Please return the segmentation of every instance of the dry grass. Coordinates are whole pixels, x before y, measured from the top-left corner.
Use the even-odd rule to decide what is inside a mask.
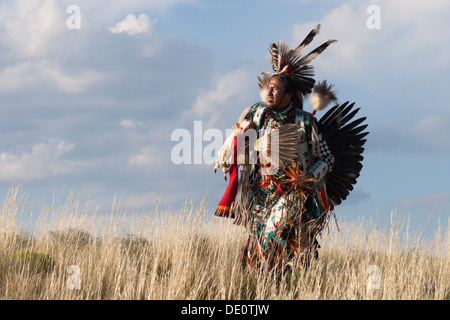
[[[269,274],[258,274],[241,269],[238,262],[246,236],[242,230],[224,219],[213,218],[211,213],[205,211],[203,204],[188,204],[180,212],[160,211],[157,206],[153,212],[131,214],[122,212],[119,201],[115,202],[108,216],[100,215],[96,209],[81,209],[72,195],[61,205],[43,206],[34,221],[32,233],[27,233],[24,225],[19,223],[24,215],[29,215],[26,198],[18,187],[12,187],[3,201],[0,214],[0,299],[219,299],[224,300],[251,299],[450,299],[450,231],[438,232],[434,242],[428,243],[406,230],[394,217],[390,230],[379,230],[369,222],[362,221],[356,225],[341,223],[341,231],[337,231],[333,223],[321,239],[320,259],[307,270],[298,270],[279,279]]]

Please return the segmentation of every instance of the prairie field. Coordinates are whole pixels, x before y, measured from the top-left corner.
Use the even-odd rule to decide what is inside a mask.
[[[203,203],[187,202],[185,206],[177,210],[163,208],[157,204],[152,211],[141,212],[137,209],[130,213],[129,206],[123,206],[124,199],[115,199],[108,213],[100,213],[97,207],[80,205],[76,197],[70,194],[64,201],[56,201],[31,210],[29,202],[20,187],[12,187],[2,201],[0,212],[0,299],[5,300],[195,300],[364,300],[368,299],[399,300],[450,300],[450,235],[448,221],[437,232],[434,240],[422,240],[420,234],[409,230],[408,223],[392,216],[390,228],[380,229],[372,221],[361,220],[357,224],[331,220],[320,238],[319,259],[313,262],[307,270],[300,267],[282,276],[243,269],[239,263],[242,248],[247,239],[246,231],[227,220],[214,217]],[[27,217],[32,224],[24,223]]]

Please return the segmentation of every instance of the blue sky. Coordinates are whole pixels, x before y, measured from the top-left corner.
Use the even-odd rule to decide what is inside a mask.
[[[221,174],[214,174],[212,164],[174,165],[170,153],[177,143],[170,139],[175,129],[185,129],[194,135],[194,121],[202,121],[202,130],[215,129],[224,132],[233,125],[244,108],[259,100],[257,76],[271,68],[267,49],[271,42],[283,40],[295,47],[318,22],[323,26],[310,49],[329,39],[339,40],[313,62],[317,80],[325,79],[334,84],[341,102],[354,101],[361,108],[360,115],[367,117],[370,133],[366,147],[364,167],[355,189],[344,203],[336,209],[336,215],[353,221],[362,216],[378,216],[381,225],[387,225],[392,211],[410,216],[412,229],[421,228],[429,234],[440,218],[445,227],[450,214],[450,133],[447,127],[450,122],[449,93],[446,86],[450,81],[450,35],[447,31],[450,3],[444,0],[426,1],[360,1],[256,0],[234,1],[190,0],[150,1],[26,1],[0,1],[0,191],[3,198],[12,185],[20,185],[31,200],[51,199],[55,192],[74,192],[83,200],[97,201],[106,213],[115,195],[132,194],[135,203],[143,210],[151,208],[158,196],[176,211],[187,199],[206,200],[212,211],[227,186]],[[66,23],[70,15],[66,12],[68,5],[77,5],[81,10],[80,29],[68,29]],[[380,8],[380,29],[369,29],[366,22],[372,14],[366,11],[371,4]]]

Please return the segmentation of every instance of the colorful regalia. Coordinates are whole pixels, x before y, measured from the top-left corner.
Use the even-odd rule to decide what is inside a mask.
[[[361,125],[365,118],[353,120],[358,109],[353,110],[354,105],[347,102],[339,106],[331,86],[325,81],[315,84],[312,68],[309,63],[335,40],[330,40],[302,58],[301,52],[313,39],[319,30],[319,24],[295,50],[290,50],[284,42],[275,43],[271,46],[273,73],[263,73],[264,77],[259,78],[262,101],[251,106],[243,111],[236,125],[234,133],[228,137],[219,154],[215,169],[223,168],[225,176],[229,175],[229,185],[215,213],[216,216],[234,218],[235,224],[245,226],[249,232],[249,237],[243,251],[242,262],[254,268],[262,267],[268,270],[276,268],[285,269],[299,264],[308,265],[312,256],[317,258],[317,237],[326,225],[334,207],[342,202],[353,188],[362,167],[362,156],[366,125]],[[295,98],[283,109],[269,108],[264,99],[270,77],[276,74],[285,74],[295,86]],[[311,93],[312,114],[303,110],[303,99]],[[331,103],[336,104],[318,121],[315,117],[316,112],[325,108]]]

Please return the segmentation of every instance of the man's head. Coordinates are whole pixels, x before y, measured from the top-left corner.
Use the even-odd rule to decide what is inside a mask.
[[[289,80],[285,77],[281,75],[276,75],[271,78],[268,85],[267,94],[267,105],[271,108],[277,109],[286,107],[290,103],[292,98],[293,90],[289,83]]]

